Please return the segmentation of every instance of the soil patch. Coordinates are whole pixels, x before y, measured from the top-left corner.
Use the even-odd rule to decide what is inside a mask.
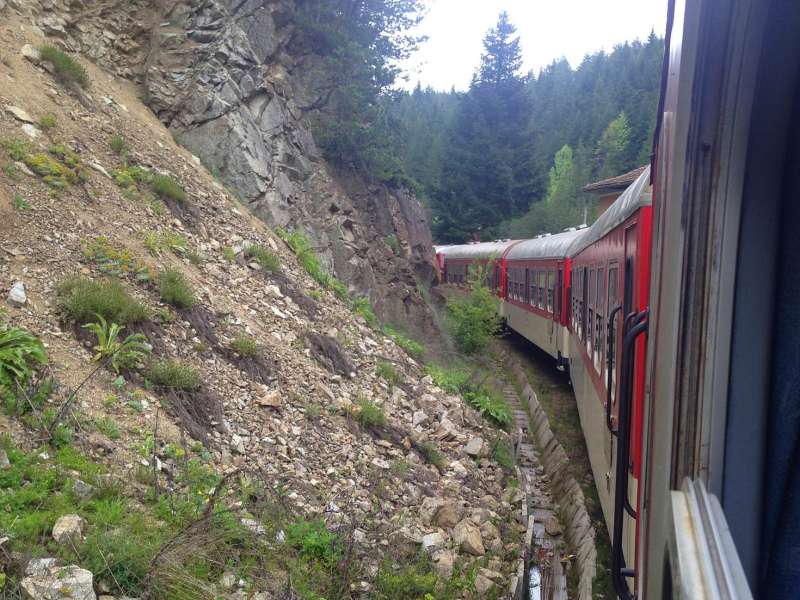
[[[197,304],[191,308],[178,311],[181,318],[190,323],[199,336],[206,344],[215,348],[220,348],[220,342],[216,333],[217,319],[217,315],[202,305]]]
[[[165,400],[170,410],[190,436],[208,446],[209,442],[209,435],[212,430],[220,428],[223,418],[223,404],[221,398],[211,391],[203,387],[193,391],[186,391],[163,388],[159,389],[160,394]]]
[[[310,350],[313,357],[321,364],[330,371],[344,376],[348,376],[355,371],[355,367],[345,355],[338,341],[332,337],[312,332],[307,332],[304,336],[305,341]]]

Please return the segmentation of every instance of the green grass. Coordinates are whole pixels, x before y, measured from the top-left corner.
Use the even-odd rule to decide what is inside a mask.
[[[152,188],[154,193],[162,199],[167,199],[182,203],[187,201],[188,197],[186,192],[179,182],[172,177],[167,175],[159,175],[154,176],[152,180]]]
[[[270,272],[278,272],[280,269],[280,260],[278,256],[263,246],[253,244],[244,249],[244,253],[246,257],[254,260],[263,270]]]
[[[56,119],[52,114],[48,114],[41,117],[38,124],[40,129],[44,131],[47,131],[56,127],[57,123]]]
[[[380,428],[384,426],[386,421],[385,411],[381,405],[370,400],[362,396],[357,399],[356,405],[358,410],[355,415],[356,420],[363,428]]]
[[[394,328],[388,325],[383,327],[383,333],[392,340],[411,357],[418,360],[423,360],[425,353],[425,349],[423,345],[415,340],[401,333]]]
[[[190,365],[171,360],[163,360],[152,363],[146,370],[145,376],[151,383],[157,386],[179,390],[188,391],[193,391],[201,387],[202,383],[202,378],[200,373]]]
[[[222,254],[224,259],[229,262],[236,262],[236,254],[233,248],[229,246],[225,246],[222,250]]]
[[[104,416],[96,417],[93,422],[96,429],[107,437],[112,440],[116,440],[120,438],[120,434],[119,427],[116,421],[110,417]]]
[[[391,385],[397,385],[402,383],[403,379],[402,375],[397,370],[395,366],[391,362],[380,360],[377,364],[376,369],[377,375]]]
[[[39,48],[40,56],[43,61],[49,62],[53,65],[56,78],[66,84],[74,84],[84,88],[88,87],[89,83],[89,78],[86,69],[74,58],[52,45],[44,45]]]
[[[95,321],[97,313],[108,321],[124,325],[128,325],[149,319],[149,312],[145,306],[129,294],[121,283],[115,280],[107,280],[95,281],[80,277],[71,277],[61,283],[58,288],[59,302],[59,308],[67,317],[78,324],[82,325]]]
[[[31,206],[20,194],[15,192],[13,198],[12,202],[14,209],[19,211],[30,210]]]
[[[259,353],[257,344],[254,338],[247,336],[237,336],[231,343],[231,348],[238,354],[243,357],[255,357]]]
[[[351,308],[356,315],[361,316],[369,327],[376,330],[380,328],[380,323],[368,298],[366,297],[357,297],[352,300]]]
[[[189,283],[182,273],[174,269],[168,269],[160,275],[158,282],[159,290],[162,300],[177,308],[188,309],[193,307],[197,302],[193,291]]]
[[[110,140],[109,144],[113,152],[120,157],[123,158],[126,156],[129,150],[129,147],[127,142],[123,136],[119,134],[114,134]]]
[[[277,227],[275,232],[289,247],[296,256],[298,261],[314,281],[333,292],[336,297],[345,302],[349,302],[350,298],[348,288],[340,281],[323,269],[318,256],[312,247],[309,238],[300,231],[288,231]]]
[[[426,366],[425,370],[431,377],[436,385],[446,392],[452,394],[459,394],[469,389],[470,373],[465,369],[454,367],[446,367],[432,363]]]
[[[498,437],[491,444],[491,456],[502,468],[508,472],[513,472],[514,468],[514,460],[512,451],[509,443]]]
[[[434,442],[428,441],[424,441],[418,445],[418,449],[427,463],[433,465],[442,472],[446,467],[446,458],[437,447]]]

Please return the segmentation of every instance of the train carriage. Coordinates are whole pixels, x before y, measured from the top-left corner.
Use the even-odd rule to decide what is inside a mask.
[[[569,358],[569,347],[567,334],[568,314],[568,292],[570,285],[570,259],[566,256],[567,250],[578,238],[584,234],[585,230],[573,230],[557,234],[541,236],[537,238],[520,242],[511,247],[506,256],[506,292],[500,310],[509,327],[519,333],[555,358],[561,366]]]
[[[509,240],[500,240],[489,242],[484,242],[447,246],[437,246],[436,251],[437,262],[440,266],[440,280],[444,283],[459,285],[465,285],[468,281],[470,275],[469,271],[472,266],[480,266],[485,270],[486,285],[497,295],[502,298],[505,290],[506,274],[505,263],[507,252],[519,241]]]
[[[650,245],[652,226],[652,202],[649,167],[568,249],[571,271],[569,336],[570,374],[597,489],[610,535],[625,547],[625,556],[635,556],[636,516],[639,510],[638,491],[641,463],[641,421],[644,381],[644,340],[640,338],[635,341],[637,349],[629,366],[623,367],[623,341],[646,313],[649,299]],[[621,390],[620,368],[629,368],[629,389]],[[625,396],[627,414],[620,416],[620,396]],[[617,455],[622,456],[622,464],[618,466]]]

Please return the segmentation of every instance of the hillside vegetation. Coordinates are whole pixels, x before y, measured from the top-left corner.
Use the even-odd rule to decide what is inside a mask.
[[[441,389],[419,361],[425,348],[396,330],[382,327],[366,299],[355,296],[325,268],[305,235],[294,228],[273,231],[251,213],[187,151],[176,144],[130,82],[116,78],[32,27],[30,21],[6,9],[0,25],[0,275],[5,305],[0,320],[0,588],[4,598],[198,598],[202,599],[491,598],[503,596],[513,575],[523,529],[517,520],[520,498],[509,462],[507,416],[495,409],[482,418],[485,402],[472,398],[473,409],[452,390]],[[60,77],[46,47],[57,47],[59,64],[85,78]]]

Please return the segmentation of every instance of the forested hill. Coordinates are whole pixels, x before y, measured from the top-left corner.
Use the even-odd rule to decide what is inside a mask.
[[[588,182],[623,173],[648,162],[658,99],[663,40],[652,33],[647,40],[621,44],[611,52],[588,55],[575,70],[565,59],[555,61],[536,76],[521,74],[519,44],[513,27],[502,14],[496,27],[485,37],[482,61],[467,92],[440,92],[419,88],[387,100],[387,110],[398,131],[398,145],[405,173],[417,183],[433,214],[434,237],[440,242],[458,242],[479,237],[525,237],[582,223],[586,205],[591,223],[593,201],[579,191]]]

